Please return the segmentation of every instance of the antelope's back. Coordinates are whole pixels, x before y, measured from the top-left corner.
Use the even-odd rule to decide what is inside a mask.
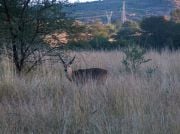
[[[75,80],[83,83],[89,80],[105,81],[106,80],[108,71],[104,69],[98,68],[91,68],[87,69],[80,69],[73,72],[74,73],[73,75],[73,79]]]

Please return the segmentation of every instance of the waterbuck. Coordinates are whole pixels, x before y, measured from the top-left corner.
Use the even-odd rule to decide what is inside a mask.
[[[61,56],[59,56],[60,59],[63,64],[65,73],[66,73],[66,76],[69,81],[74,82],[77,84],[84,84],[88,82],[89,81],[94,81],[98,83],[105,83],[107,77],[108,71],[104,69],[98,68],[93,68],[83,69],[73,70],[71,66],[74,60],[75,60],[75,56],[67,63],[63,60]]]

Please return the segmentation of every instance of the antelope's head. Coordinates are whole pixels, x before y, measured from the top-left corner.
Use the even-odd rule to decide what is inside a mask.
[[[72,75],[73,71],[71,66],[75,59],[75,56],[67,63],[63,60],[61,56],[59,56],[60,59],[63,64],[65,73],[66,73],[66,77],[67,76],[69,80],[72,80]]]

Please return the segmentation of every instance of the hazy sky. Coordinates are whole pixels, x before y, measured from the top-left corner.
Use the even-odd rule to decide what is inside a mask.
[[[81,2],[86,2],[95,1],[97,0],[79,0]],[[69,0],[69,2],[77,2],[78,0]]]

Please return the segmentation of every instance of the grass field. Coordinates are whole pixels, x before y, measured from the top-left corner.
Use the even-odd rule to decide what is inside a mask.
[[[137,72],[133,74],[126,72],[124,67],[122,64],[123,54],[118,51],[113,51],[111,52],[84,52],[76,53],[77,57],[73,66],[74,69],[83,68],[100,67],[108,70],[109,73],[106,84],[102,85],[96,84],[92,82],[82,86],[77,86],[73,83],[70,83],[65,77],[61,63],[55,63],[47,62],[26,76],[17,77],[13,72],[13,68],[9,62],[3,57],[0,64],[0,134],[180,134],[180,53],[178,52],[171,53],[167,51],[163,52],[160,54],[156,52],[148,52],[145,57],[153,59],[149,62],[142,65]]]

